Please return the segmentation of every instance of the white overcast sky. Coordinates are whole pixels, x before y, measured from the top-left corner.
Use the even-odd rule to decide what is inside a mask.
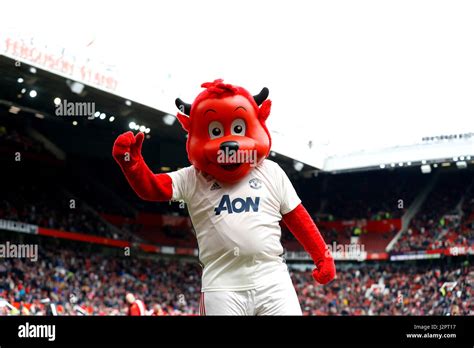
[[[253,0],[235,1],[185,0],[155,1],[145,0],[123,1],[112,0],[50,1],[27,1],[3,3],[0,31],[23,32],[116,66],[120,73],[120,87],[132,99],[137,99],[174,114],[173,100],[178,95],[190,102],[200,90],[200,83],[221,77],[230,83],[239,84],[256,93],[264,86],[269,87],[274,106],[269,121],[270,129],[285,133],[289,139],[313,139],[315,144],[330,143],[333,152],[344,152],[380,146],[409,143],[423,136],[474,130],[474,1],[401,0],[347,1]]]

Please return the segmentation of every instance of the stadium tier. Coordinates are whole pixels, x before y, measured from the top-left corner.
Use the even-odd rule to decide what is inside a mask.
[[[22,99],[23,93],[14,92],[15,79],[8,75],[0,86],[0,163],[2,174],[0,185],[0,250],[4,255],[0,267],[0,315],[128,315],[130,311],[127,295],[131,294],[144,303],[146,315],[199,315],[202,269],[193,225],[184,202],[153,202],[139,199],[112,158],[111,149],[115,139],[127,126],[135,130],[138,122],[156,126],[151,134],[146,126],[138,126],[147,135],[143,153],[154,173],[167,173],[188,166],[184,135],[177,123],[165,124],[165,113],[94,89],[88,89],[88,98],[96,101],[99,109],[91,120],[53,116],[56,92],[64,100],[84,97],[62,87],[63,79],[41,71],[38,78],[53,87],[42,91],[36,102]],[[286,173],[319,229],[336,262],[337,278],[325,286],[314,282],[311,271],[314,266],[310,257],[285,224],[281,222],[284,256],[304,315],[471,315],[474,307],[472,286],[474,243],[474,169],[472,161],[463,168],[453,165],[433,165],[431,173],[423,174],[418,166],[390,166],[371,170],[337,173],[297,166],[292,158],[271,152],[270,156]],[[38,247],[37,261],[7,256],[9,246],[30,244]],[[8,71],[5,59],[0,57],[0,70]],[[128,122],[135,113],[141,115],[132,122]],[[21,106],[4,102],[14,100]]]
[[[68,232],[84,233],[113,239],[143,242],[162,246],[196,248],[191,221],[187,216],[185,204],[178,203],[161,204],[140,201],[130,189],[118,170],[107,160],[76,158],[67,161],[55,159],[40,143],[24,134],[20,137],[26,141],[18,141],[21,133],[11,122],[9,127],[2,124],[0,146],[4,154],[12,154],[20,150],[27,160],[18,162],[3,160],[2,198],[0,202],[0,218]],[[360,173],[325,176],[297,180],[295,185],[303,200],[315,209],[313,215],[329,244],[358,245],[360,249],[381,259],[388,257],[387,248],[395,237],[396,241],[390,252],[425,251],[458,247],[462,250],[471,248],[473,243],[472,208],[473,175],[472,170],[460,171],[441,171],[437,177],[430,178],[414,172],[371,172],[364,176]],[[422,194],[429,181],[437,179],[406,230],[402,230],[402,222],[411,205]],[[283,225],[282,241],[288,251],[302,251],[302,247]]]
[[[3,174],[0,218],[66,231],[84,233],[117,239],[134,239],[162,245],[196,247],[191,223],[187,215],[185,205],[179,203],[161,204],[144,202],[135,195],[110,159],[69,155],[67,160],[57,158],[46,148],[47,144],[28,135],[21,124],[4,118],[0,128],[0,148],[2,152]],[[302,199],[312,210],[319,227],[329,241],[341,244],[354,243],[364,246],[366,252],[383,253],[396,235],[397,239],[391,251],[413,251],[448,248],[456,246],[469,248],[473,242],[472,213],[473,171],[469,169],[440,171],[436,177],[425,176],[415,171],[380,171],[335,175],[323,174],[316,178],[296,178],[295,186]],[[402,232],[402,222],[414,200],[419,199],[429,181],[436,181],[424,199],[422,205],[410,220],[408,228]],[[302,249],[289,232],[283,227],[283,241],[288,250],[297,251]],[[21,153],[25,160],[15,161],[7,160],[16,153]]]
[[[201,268],[194,259],[124,257],[115,252],[78,246],[70,243],[54,243],[41,239],[39,261],[33,262],[16,259],[8,259],[0,265],[0,298],[7,299],[13,308],[6,307],[0,308],[0,314],[45,315],[51,314],[50,303],[54,303],[57,315],[126,315],[128,309],[124,296],[130,292],[143,301],[149,315],[199,315],[200,282]],[[292,278],[305,315],[470,315],[474,304],[473,291],[468,279],[473,275],[469,262],[465,260],[447,264],[437,261],[429,261],[414,263],[346,263],[341,266],[337,278],[329,286],[321,286],[312,281],[310,269],[290,266]]]

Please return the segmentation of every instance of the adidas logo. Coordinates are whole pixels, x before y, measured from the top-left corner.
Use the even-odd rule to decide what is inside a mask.
[[[214,182],[210,189],[211,191],[216,190],[221,188],[221,186],[216,182]]]

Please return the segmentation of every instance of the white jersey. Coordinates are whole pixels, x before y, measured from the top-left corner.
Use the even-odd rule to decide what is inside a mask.
[[[204,267],[202,279],[202,291],[236,291],[254,289],[268,277],[276,272],[288,270],[282,258],[283,248],[280,241],[281,233],[279,222],[284,214],[288,213],[298,206],[301,202],[286,174],[275,162],[264,160],[261,164],[251,170],[249,174],[236,184],[225,184],[203,174],[193,166],[187,167],[168,174],[172,177],[173,200],[182,200],[188,205],[188,209],[196,234],[199,250],[199,258]]]

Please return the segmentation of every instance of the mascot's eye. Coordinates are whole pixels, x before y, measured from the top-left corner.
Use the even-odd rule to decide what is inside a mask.
[[[221,123],[217,121],[214,121],[210,123],[208,129],[210,138],[213,139],[219,138],[222,137],[224,133],[222,124]]]
[[[231,133],[234,135],[245,135],[246,129],[246,125],[244,120],[242,119],[236,119],[232,122],[231,129]]]

